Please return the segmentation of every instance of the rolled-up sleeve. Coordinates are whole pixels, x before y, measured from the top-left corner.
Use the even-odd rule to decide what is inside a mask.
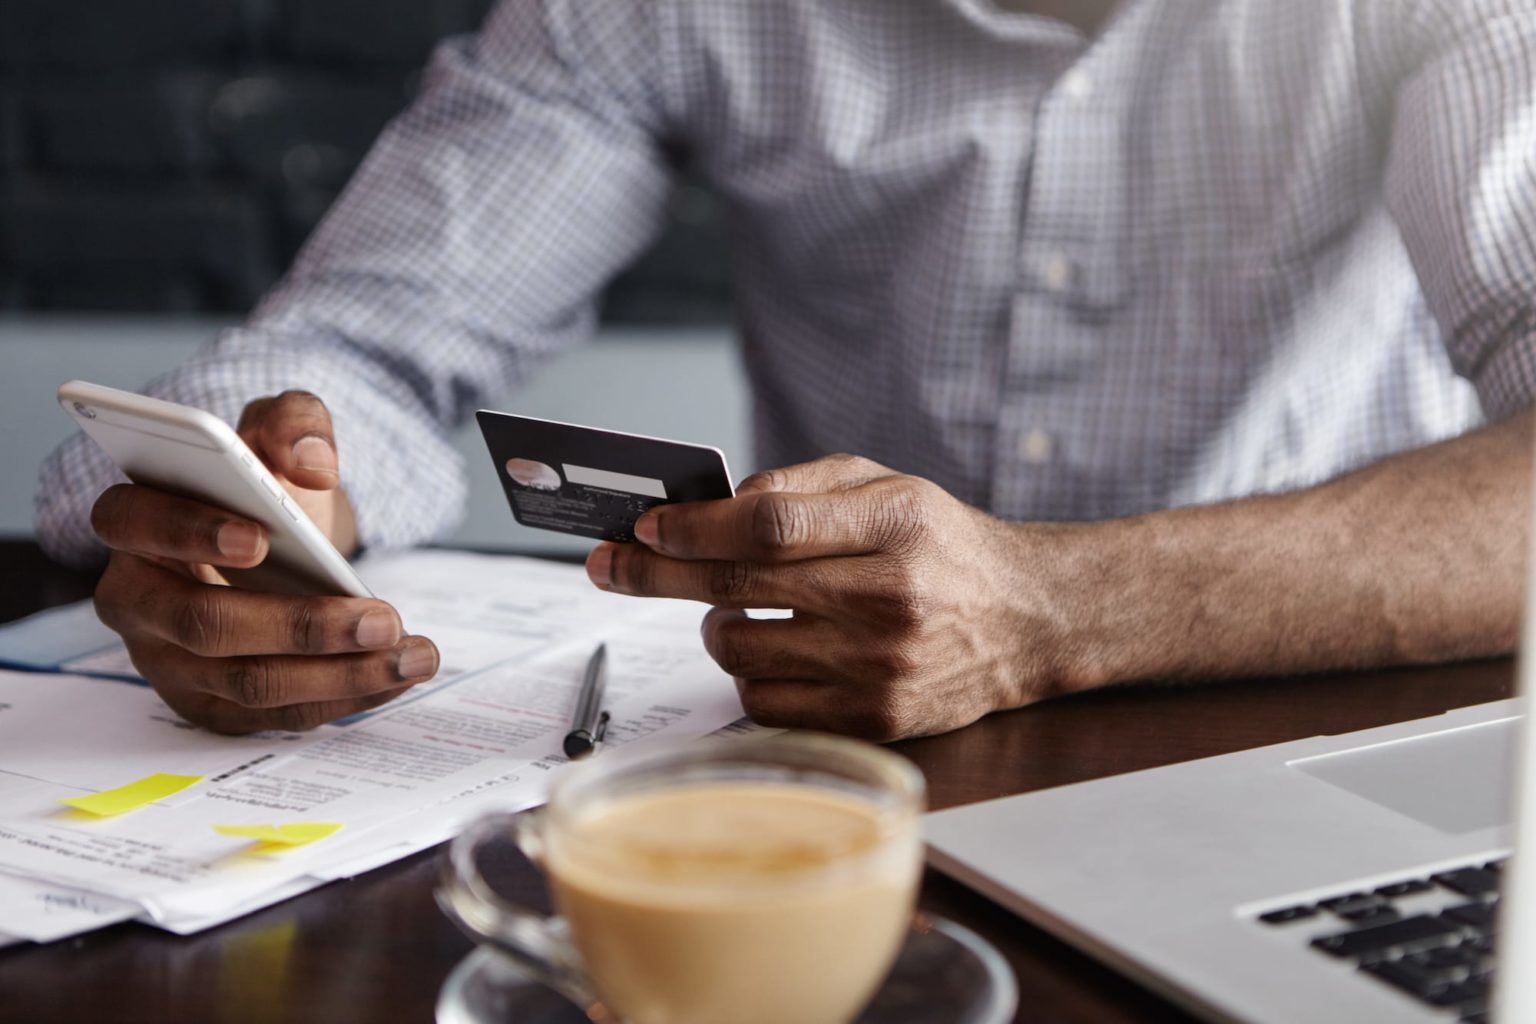
[[[1365,73],[1379,81],[1394,80],[1391,133],[1384,179],[1386,202],[1395,216],[1456,371],[1474,383],[1487,418],[1497,421],[1524,409],[1536,399],[1536,2],[1527,0],[1375,0],[1361,28]]]
[[[439,536],[458,522],[464,492],[463,469],[448,437],[480,403],[519,385],[542,357],[590,334],[599,289],[659,233],[671,177],[666,159],[668,117],[659,86],[664,40],[650,0],[503,0],[478,36],[450,40],[438,48],[419,99],[389,127],[285,278],[242,328],[224,333],[191,361],[152,382],[146,393],[210,410],[233,424],[249,400],[294,387],[316,392],[332,410],[346,490],[357,512],[360,541],[373,548],[402,546]],[[109,459],[78,433],[44,462],[35,508],[38,540],[51,555],[70,564],[89,564],[103,553],[88,524],[97,494],[119,478]]]

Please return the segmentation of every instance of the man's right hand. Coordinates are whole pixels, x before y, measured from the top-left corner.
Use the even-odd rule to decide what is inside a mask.
[[[405,636],[397,611],[381,600],[347,597],[296,597],[241,590],[227,585],[218,568],[247,568],[260,564],[269,550],[264,527],[216,507],[144,486],[123,484],[104,491],[92,510],[92,527],[113,552],[94,596],[99,618],[122,636],[135,666],[173,710],[189,720],[221,733],[241,733],[269,729],[303,730],[384,703],[436,673],[440,659],[434,643],[422,636]],[[238,432],[344,554],[356,547],[352,511],[339,484],[339,468],[330,417],[319,398],[301,391],[252,401],[242,415]]]

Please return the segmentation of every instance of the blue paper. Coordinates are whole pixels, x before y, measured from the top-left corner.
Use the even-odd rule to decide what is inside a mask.
[[[87,600],[41,611],[25,618],[0,626],[0,666],[35,671],[59,671],[69,662],[121,646],[121,638],[98,620],[91,600]]]

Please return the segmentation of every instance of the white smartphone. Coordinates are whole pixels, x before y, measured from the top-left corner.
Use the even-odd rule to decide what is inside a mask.
[[[269,553],[260,565],[250,569],[220,569],[231,582],[243,588],[284,594],[374,596],[352,567],[229,425],[206,411],[77,380],[64,383],[57,391],[61,406],[132,481],[213,505],[262,524],[269,533]]]

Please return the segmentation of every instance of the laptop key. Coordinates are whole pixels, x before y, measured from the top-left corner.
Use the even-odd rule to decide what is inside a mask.
[[[1386,903],[1374,903],[1369,905],[1334,911],[1337,916],[1358,926],[1373,925],[1398,920],[1401,916],[1397,909]]]
[[[1458,924],[1466,925],[1478,933],[1491,932],[1495,924],[1497,913],[1497,902],[1483,902],[1479,901],[1449,907],[1442,912],[1442,916]]]
[[[1449,978],[1437,972],[1423,968],[1407,960],[1384,960],[1363,965],[1361,970],[1406,991],[1422,1000],[1431,1001],[1452,989],[1459,979]]]
[[[1268,912],[1259,916],[1258,920],[1266,924],[1277,925],[1314,917],[1317,912],[1315,907],[1306,904],[1283,908]]]
[[[1319,904],[1338,916],[1348,919],[1350,915],[1385,905],[1385,901],[1373,895],[1360,895],[1343,900],[1333,899]]]
[[[1323,909],[1331,911],[1340,906],[1352,905],[1359,901],[1370,900],[1369,894],[1361,892],[1355,892],[1317,901],[1317,906]]]
[[[1455,1007],[1462,1013],[1480,1012],[1487,1009],[1490,992],[1490,987],[1487,982],[1476,978],[1470,978],[1446,987],[1425,996],[1426,1001],[1438,1006]]]
[[[1421,893],[1434,889],[1433,883],[1423,879],[1411,879],[1404,881],[1381,886],[1374,890],[1374,894],[1388,898],[1393,898]]]
[[[1396,921],[1366,927],[1313,939],[1311,945],[1336,957],[1379,960],[1394,949],[1401,953],[1416,952],[1454,944],[1461,934],[1462,926],[1428,915],[1417,915]]]
[[[1496,895],[1499,890],[1499,875],[1484,868],[1470,867],[1442,873],[1432,876],[1434,881],[1444,887],[1473,898]]]
[[[1485,955],[1491,955],[1494,951],[1494,942],[1491,934],[1475,934],[1465,940],[1463,945]]]
[[[1481,966],[1485,955],[1466,945],[1439,948],[1420,953],[1411,954],[1403,958],[1405,961],[1429,970],[1444,971],[1452,969],[1464,968],[1473,973]]]

